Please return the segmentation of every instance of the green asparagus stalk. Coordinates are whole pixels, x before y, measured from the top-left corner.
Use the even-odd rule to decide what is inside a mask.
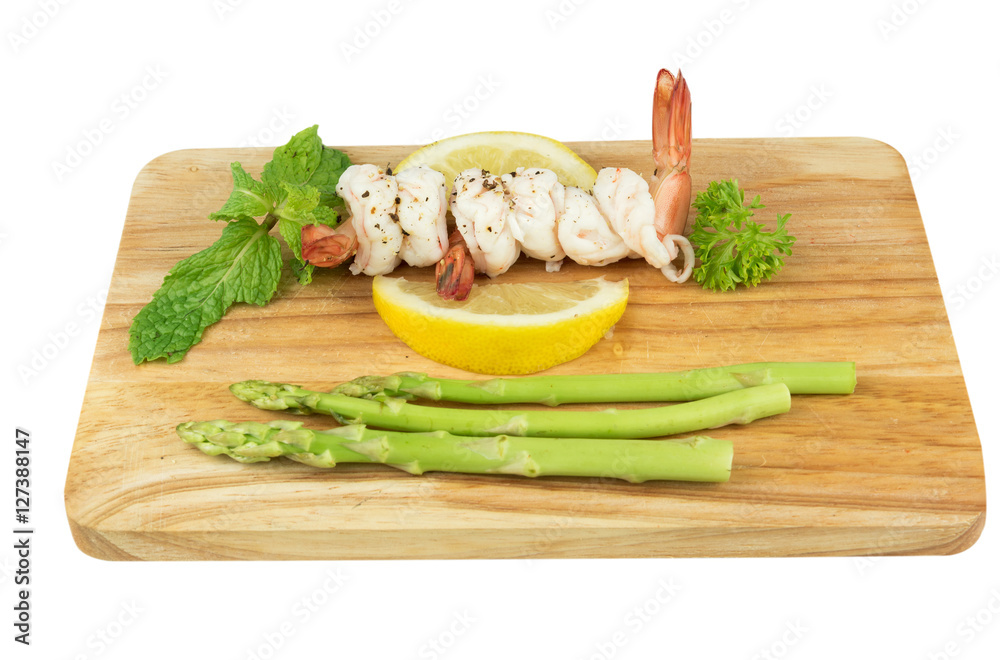
[[[225,455],[244,463],[267,461],[280,455],[315,467],[331,468],[340,463],[383,463],[417,475],[431,471],[520,475],[528,477],[561,476],[614,478],[632,482],[652,480],[672,480],[722,482],[729,480],[733,454],[732,442],[701,436],[678,440],[616,440],[585,438],[527,438],[500,434],[490,437],[472,437],[453,435],[445,432],[415,433],[371,430],[362,425],[351,425],[320,432],[304,428],[300,422],[284,420],[267,423],[214,421],[183,423],[176,428],[179,437],[210,455]]]
[[[398,398],[380,397],[369,399],[309,390],[294,385],[248,380],[230,386],[231,392],[240,399],[264,410],[283,410],[299,414],[322,413],[332,415],[342,424],[364,424],[392,430],[425,432],[439,430],[461,435],[480,436],[505,435],[546,437],[645,438],[685,433],[737,423],[745,424],[766,416],[787,412],[790,408],[789,388],[782,383],[750,387],[691,402],[668,406],[625,410],[612,409],[599,411],[459,409],[409,404]]]
[[[792,394],[848,394],[854,391],[856,383],[855,363],[851,362],[770,362],[746,364],[666,373],[647,373],[531,376],[519,378],[496,378],[488,380],[461,380],[430,377],[423,373],[404,372],[386,376],[364,376],[338,386],[332,392],[357,397],[371,397],[379,394],[410,399],[418,398],[475,404],[539,403],[553,406],[565,403],[663,402],[696,400],[748,387],[784,382]]]

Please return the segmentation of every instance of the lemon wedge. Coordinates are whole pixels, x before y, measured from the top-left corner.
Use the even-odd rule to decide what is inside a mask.
[[[417,353],[440,363],[483,374],[510,375],[534,373],[579,357],[601,339],[623,315],[628,299],[628,281],[611,282],[601,278],[562,283],[495,283],[474,285],[468,299],[460,302],[440,299],[431,282],[411,282],[401,277],[376,276],[373,280],[373,299],[377,311],[393,333]]]
[[[535,134],[519,132],[494,131],[465,134],[439,140],[413,152],[397,165],[396,171],[412,166],[426,165],[443,173],[450,188],[459,172],[469,168],[482,168],[495,175],[504,174],[515,170],[519,167],[537,167],[553,170],[564,185],[575,186],[588,191],[592,188],[597,175],[596,171],[573,151],[559,141]]]

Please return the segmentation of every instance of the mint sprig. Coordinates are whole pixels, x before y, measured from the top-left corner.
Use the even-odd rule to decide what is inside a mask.
[[[239,162],[233,162],[231,166],[234,188],[229,198],[220,210],[209,214],[209,218],[213,220],[234,220],[243,217],[255,217],[264,216],[273,209],[274,205],[263,184],[255,179],[245,171]]]
[[[227,225],[218,241],[208,248],[181,261],[173,267],[152,299],[134,318],[130,331],[130,347],[134,362],[164,358],[170,363],[179,361],[193,345],[199,342],[206,327],[218,321],[235,301],[263,305],[269,301],[277,288],[282,266],[279,241],[268,234],[268,227],[248,218],[243,218]]]
[[[318,135],[318,126],[312,126],[295,135],[286,145],[276,148],[272,156],[272,160],[265,165],[261,177],[262,183],[275,203],[279,205],[285,201],[288,189],[285,184],[292,187],[310,186],[320,191],[319,203],[327,206],[344,208],[344,204],[336,192],[336,186],[343,171],[351,164],[347,156],[338,150],[328,147],[324,147]]]
[[[244,170],[240,162],[232,163],[233,190],[221,209],[208,215],[209,219],[228,221],[221,236],[213,245],[181,261],[173,267],[152,299],[134,318],[130,328],[129,348],[135,363],[165,358],[169,364],[181,360],[190,348],[201,340],[205,328],[221,319],[232,304],[239,302],[266,305],[276,292],[282,269],[280,241],[268,234],[275,225],[292,252],[292,271],[302,285],[311,282],[313,266],[303,261],[301,253],[301,230],[304,225],[317,223],[335,226],[342,220],[344,206],[335,189],[340,176],[351,163],[342,152],[323,145],[315,125],[295,135],[286,145],[277,148],[258,180]]]

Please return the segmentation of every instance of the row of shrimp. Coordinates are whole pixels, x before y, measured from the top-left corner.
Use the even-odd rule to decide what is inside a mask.
[[[317,266],[336,266],[354,257],[350,269],[353,274],[379,275],[389,273],[401,263],[416,267],[436,265],[437,291],[443,298],[461,300],[469,295],[476,271],[495,278],[508,270],[522,254],[546,262],[546,271],[557,271],[566,258],[582,265],[602,266],[628,258],[643,258],[672,282],[683,282],[690,276],[694,261],[693,249],[684,235],[692,185],[688,171],[691,147],[690,92],[681,73],[675,77],[665,69],[659,72],[653,101],[653,191],[643,177],[630,169],[607,167],[599,171],[591,192],[561,184],[553,171],[542,168],[521,168],[502,175],[479,169],[466,169],[456,177],[449,197],[444,174],[422,165],[404,169],[394,174],[371,164],[351,165],[342,175],[336,188],[352,216],[336,228],[312,225],[303,228],[302,257]],[[456,228],[449,233],[447,214],[450,209]]]

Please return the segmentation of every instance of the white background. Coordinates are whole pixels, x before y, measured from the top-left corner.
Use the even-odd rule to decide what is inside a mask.
[[[566,140],[649,138],[651,88],[658,67],[682,65],[694,93],[694,137],[865,136],[888,142],[904,154],[912,175],[944,295],[977,421],[990,478],[998,473],[995,310],[997,301],[997,98],[996,3],[871,0],[819,4],[786,0],[691,2],[521,2],[489,3],[365,0],[348,3],[183,0],[167,3],[7,0],[2,11],[3,148],[0,157],[5,204],[0,219],[3,295],[3,435],[8,438],[17,424],[33,433],[33,646],[13,644],[13,539],[0,529],[0,656],[42,658],[304,657],[791,658],[995,658],[1000,647],[1000,537],[991,523],[973,549],[954,557],[862,559],[223,563],[110,563],[91,559],[75,549],[65,520],[62,489],[99,323],[90,306],[108,287],[134,175],[153,157],[174,149],[284,143],[295,131],[317,122],[327,144],[414,144],[439,136],[481,130],[526,130]],[[81,330],[35,377],[18,370],[71,322]],[[0,452],[0,509],[13,506],[13,448]],[[452,106],[478,106],[463,119]]]

